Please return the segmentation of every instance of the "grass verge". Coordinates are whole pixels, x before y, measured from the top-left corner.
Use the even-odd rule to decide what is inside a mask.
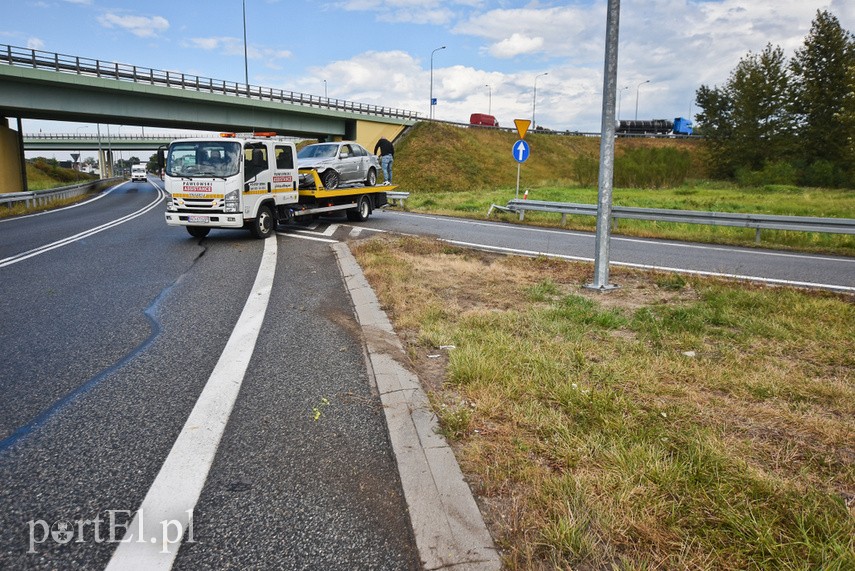
[[[708,211],[775,214],[780,215],[855,218],[855,191],[800,189],[792,187],[771,187],[763,189],[746,189],[724,183],[693,182],[674,189],[618,189],[614,191],[613,204],[623,206]],[[619,220],[614,231],[623,235],[756,247],[754,229],[687,224],[661,223],[637,220]],[[486,219],[491,204],[505,205],[508,200],[515,197],[515,188],[492,191],[473,191],[413,193],[407,201],[407,211],[480,219]],[[848,256],[855,256],[855,235],[763,230],[760,246]],[[544,187],[531,190],[528,199],[597,204],[597,188],[565,187]],[[559,214],[531,212],[525,215],[525,224],[558,228],[561,218]],[[595,231],[596,218],[592,216],[568,216],[566,227],[574,230]],[[494,219],[513,223],[518,220],[517,214],[493,214]]]
[[[850,297],[615,269],[612,276],[622,288],[605,296],[581,289],[593,271],[589,265],[552,260],[505,257],[460,249],[425,239],[389,237],[354,243],[352,249],[407,347],[414,366],[429,390],[436,411],[511,569],[855,569],[855,305]]]

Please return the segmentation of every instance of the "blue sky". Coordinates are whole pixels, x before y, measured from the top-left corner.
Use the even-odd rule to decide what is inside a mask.
[[[535,80],[537,76],[536,122],[548,128],[593,131],[600,129],[606,0],[549,1],[477,0],[246,0],[249,81],[255,85],[316,94],[349,100],[411,110],[427,115],[429,110],[431,52],[442,45],[447,48],[434,53],[433,94],[439,101],[433,112],[437,119],[465,121],[471,112],[492,112],[502,125],[510,126],[515,118],[531,118]],[[810,0],[626,0],[622,1],[618,81],[621,118],[640,118],[673,118],[694,113],[694,93],[701,84],[722,84],[738,61],[749,51],[761,51],[768,42],[783,47],[789,57],[802,43],[818,8],[830,10],[847,30],[855,30],[855,2],[848,0],[814,1]],[[146,0],[138,3],[119,0],[4,0],[0,43],[233,81],[244,81],[242,0]],[[79,124],[24,121],[25,130],[73,132]],[[123,134],[136,129],[126,125]]]

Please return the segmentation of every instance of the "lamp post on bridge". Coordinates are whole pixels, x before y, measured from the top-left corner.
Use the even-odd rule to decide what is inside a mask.
[[[446,49],[446,46],[442,46],[435,49],[431,53],[430,66],[430,97],[429,118],[433,119],[434,98],[433,97],[433,62],[434,54],[438,51]]]

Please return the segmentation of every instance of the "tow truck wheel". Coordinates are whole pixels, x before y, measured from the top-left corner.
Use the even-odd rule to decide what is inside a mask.
[[[350,221],[364,221],[369,218],[371,211],[371,205],[369,196],[365,195],[361,195],[358,200],[356,209],[347,210],[347,216]]]
[[[257,216],[251,223],[251,230],[253,235],[257,238],[263,239],[272,235],[275,229],[275,219],[269,206],[264,205],[259,208]]]
[[[376,182],[377,176],[376,170],[374,168],[370,168],[367,177],[365,181],[365,185],[369,187],[376,186]]]
[[[210,228],[206,227],[194,226],[187,226],[187,231],[192,237],[201,239],[206,237],[209,234]]]
[[[340,180],[338,173],[332,169],[327,169],[323,174],[321,178],[324,187],[328,190],[332,190],[338,188]]]

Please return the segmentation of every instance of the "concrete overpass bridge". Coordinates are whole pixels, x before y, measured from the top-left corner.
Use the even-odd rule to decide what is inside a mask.
[[[20,129],[20,118],[131,125],[209,131],[275,131],[281,135],[323,140],[344,139],[356,140],[370,149],[381,135],[391,139],[420,118],[415,112],[214,79],[114,62],[110,62],[0,44],[0,118],[16,118]],[[25,142],[0,119],[0,189],[19,188]]]

